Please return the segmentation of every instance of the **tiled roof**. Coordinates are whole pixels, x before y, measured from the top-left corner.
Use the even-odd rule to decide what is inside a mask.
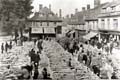
[[[81,11],[83,12],[79,12],[74,15],[72,16],[74,17],[71,17],[71,20],[70,18],[68,24],[71,25],[76,25],[85,24],[84,18],[86,14],[86,11]]]
[[[31,20],[34,21],[32,20],[37,21],[62,21],[62,19],[56,16],[51,10],[46,7],[44,7],[44,8],[40,10],[40,11],[35,13],[33,17],[28,20]]]
[[[87,11],[83,11],[76,13],[72,18],[71,16],[71,20],[70,18],[68,24],[71,25],[79,25],[83,24],[81,25],[85,24],[85,20],[96,20],[98,16],[99,15],[101,10],[103,6],[107,5],[109,3],[106,3],[102,4],[92,9],[86,10]]]
[[[97,20],[98,16],[101,12],[102,7],[108,4],[109,3],[106,3],[102,4],[98,6],[93,9],[87,11],[87,15],[85,16],[85,20]]]
[[[102,7],[102,8],[113,7],[119,5],[120,5],[120,0],[118,0],[116,1],[110,2],[110,3]]]

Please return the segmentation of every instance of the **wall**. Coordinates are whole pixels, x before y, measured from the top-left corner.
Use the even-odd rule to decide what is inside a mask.
[[[41,26],[41,22],[31,22],[31,27],[53,27],[57,27],[57,26],[62,24],[62,22],[56,22],[56,24],[53,22],[49,22],[49,26],[47,26],[47,22],[42,22],[42,26]]]
[[[99,22],[98,20],[99,24],[98,22],[99,26],[98,24],[99,29],[105,30],[103,29],[108,30],[120,31],[120,16],[116,16],[118,17],[109,17],[103,18],[99,18]],[[112,20],[117,19],[118,21],[118,27],[116,29],[115,26],[113,25],[114,23],[114,21]],[[100,20],[104,19],[105,20],[105,24],[104,27],[100,24],[102,24],[102,21]],[[107,22],[108,18],[110,20],[110,24],[108,24],[108,20]]]

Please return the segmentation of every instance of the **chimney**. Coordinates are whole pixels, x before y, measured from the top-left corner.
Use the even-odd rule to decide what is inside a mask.
[[[96,7],[100,5],[101,4],[100,0],[94,0],[94,7]]]
[[[58,13],[56,13],[57,18],[58,17]]]
[[[39,12],[43,7],[43,5],[41,4],[39,4]]]
[[[85,7],[82,7],[82,11],[85,11]]]
[[[69,17],[69,15],[66,15],[67,20]]]
[[[59,16],[61,19],[62,15],[62,9],[59,9]]]
[[[75,13],[79,12],[78,11],[77,7],[75,10]]]
[[[87,5],[87,10],[91,9],[90,8],[90,4]]]
[[[51,11],[51,4],[49,4],[49,8]]]
[[[73,16],[73,14],[71,14],[71,19]]]

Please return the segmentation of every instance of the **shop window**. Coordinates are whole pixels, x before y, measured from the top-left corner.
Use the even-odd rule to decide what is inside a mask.
[[[104,30],[105,26],[105,20],[103,18],[101,21],[101,26]]]
[[[49,22],[47,22],[47,26],[49,26]]]
[[[114,29],[117,29],[118,27],[118,19],[113,19],[113,25]]]
[[[56,22],[54,22],[54,25],[56,25]]]
[[[42,22],[40,22],[40,26],[42,26]]]
[[[107,19],[108,29],[110,25],[110,19]]]

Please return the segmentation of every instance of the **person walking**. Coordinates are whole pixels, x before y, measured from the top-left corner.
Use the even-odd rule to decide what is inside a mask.
[[[1,53],[5,52],[4,51],[4,43],[2,43],[1,48]]]
[[[10,49],[12,49],[12,41],[10,41],[9,48]]]
[[[35,69],[33,79],[38,79],[39,74],[38,67],[35,67]]]
[[[47,69],[45,67],[42,72],[43,78],[43,79],[47,79],[47,74],[48,76]]]
[[[39,52],[37,52],[36,56],[35,54],[34,66],[36,63],[37,68],[39,66],[40,56],[39,57]]]
[[[42,45],[42,41],[38,41],[37,46],[40,53],[41,53],[42,48],[43,49]]]
[[[6,53],[7,52],[9,47],[8,43],[6,41],[5,48]]]

